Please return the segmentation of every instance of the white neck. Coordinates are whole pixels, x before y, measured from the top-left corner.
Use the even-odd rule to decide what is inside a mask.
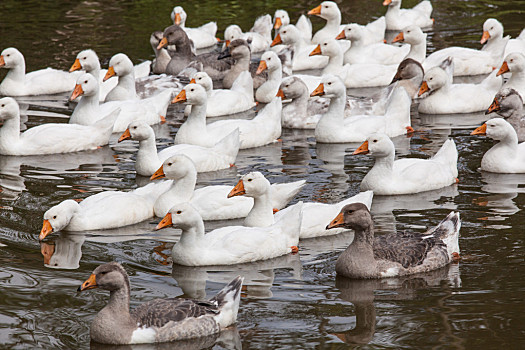
[[[118,76],[118,80],[117,87],[120,87],[128,91],[134,96],[136,95],[135,79],[134,75],[133,68],[132,68],[131,72],[122,76]]]
[[[270,194],[270,190],[268,187],[268,191],[260,196],[254,198],[254,204],[251,210],[247,216],[244,221],[244,225],[250,227],[266,227],[271,225],[274,223],[273,208],[271,202]]]
[[[3,122],[3,126],[0,127],[0,147],[3,154],[11,154],[10,150],[13,150],[14,146],[19,142],[20,138],[20,119],[19,115],[16,117],[8,119]]]
[[[136,172],[141,175],[147,176],[152,174],[161,166],[161,162],[158,156],[155,137],[152,135],[144,140],[139,141],[139,149],[137,155],[135,166]]]
[[[201,218],[200,220],[196,221],[193,226],[183,228],[179,242],[177,243],[175,247],[179,246],[178,249],[185,250],[186,247],[190,248],[195,246],[199,240],[201,240],[204,236],[205,230],[203,222]]]
[[[9,69],[4,79],[5,81],[10,80],[17,83],[24,83],[25,81],[25,61],[22,61],[22,63],[14,67]]]
[[[74,110],[70,118],[69,122],[70,124],[91,125],[95,123],[100,115],[99,94],[98,89],[94,94],[89,96],[83,95]]]
[[[189,202],[193,196],[194,191],[197,178],[197,173],[194,168],[189,170],[185,176],[179,179],[175,179],[172,185],[168,191],[159,196],[155,204],[155,215],[161,217],[165,216],[174,204],[184,202]]]

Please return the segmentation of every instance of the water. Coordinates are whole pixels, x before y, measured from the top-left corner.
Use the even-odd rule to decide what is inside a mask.
[[[482,112],[466,116],[432,116],[415,114],[412,120],[418,131],[412,138],[395,138],[398,155],[429,157],[451,136],[459,148],[460,184],[442,190],[410,196],[375,197],[372,210],[379,234],[395,229],[421,231],[439,222],[450,210],[459,210],[463,221],[460,242],[463,258],[462,262],[424,276],[380,281],[352,281],[335,277],[334,264],[339,254],[352,241],[352,234],[301,241],[299,254],[242,266],[227,268],[173,268],[163,264],[179,234],[173,229],[153,232],[159,218],[116,231],[75,234],[57,233],[42,243],[37,242],[44,211],[66,198],[82,198],[107,189],[127,190],[148,182],[146,178],[136,178],[133,165],[137,144],[128,141],[117,145],[115,134],[109,146],[93,152],[39,157],[0,157],[0,242],[8,246],[0,248],[0,343],[2,348],[89,348],[89,321],[107,302],[107,293],[98,290],[76,294],[76,289],[97,265],[114,260],[124,263],[132,284],[132,307],[153,298],[171,296],[210,297],[234,276],[244,274],[247,287],[243,293],[237,326],[216,337],[177,346],[192,348],[286,348],[290,349],[405,348],[520,348],[525,338],[523,248],[525,175],[502,175],[479,172],[482,154],[493,144],[489,139],[468,135],[487,118]],[[48,2],[3,0],[0,5],[3,20],[0,26],[1,47],[15,46],[25,53],[28,71],[48,66],[68,70],[79,50],[93,47],[105,64],[114,53],[126,52],[134,62],[153,58],[148,41],[151,31],[170,25],[171,1],[139,2],[122,1]],[[307,179],[307,185],[295,200],[335,202],[358,192],[359,183],[372,164],[371,157],[350,155],[358,144],[316,145],[313,132],[285,130],[280,143],[240,152],[235,168],[199,176],[199,185],[237,183],[237,175],[254,169],[263,172],[272,183]],[[429,51],[453,45],[478,48],[482,23],[491,15],[504,23],[506,34],[518,35],[524,24],[524,1],[434,1],[435,28],[429,34]],[[190,27],[211,19],[218,20],[220,36],[228,23],[239,23],[245,30],[250,27],[254,16],[282,8],[288,9],[293,20],[317,4],[310,1],[225,1],[203,1],[184,4]],[[26,128],[48,122],[65,122],[72,110],[65,97],[23,100]],[[343,19],[364,23],[385,13],[380,1],[368,2],[342,2]],[[170,107],[167,124],[155,128],[160,148],[169,145],[183,117],[179,106]],[[237,222],[207,224],[207,229]],[[144,348],[174,348],[174,344]],[[418,1],[405,1],[403,6],[413,6]],[[316,29],[324,22],[314,17]]]

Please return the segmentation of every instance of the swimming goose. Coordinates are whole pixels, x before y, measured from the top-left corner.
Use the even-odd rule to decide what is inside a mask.
[[[333,75],[324,75],[320,85],[310,96],[324,96],[330,99],[330,105],[328,110],[320,119],[316,127],[315,132],[316,141],[324,143],[334,143],[357,142],[365,140],[371,134],[377,132],[382,132],[392,137],[405,134],[410,126],[410,111],[411,99],[403,88],[398,88],[394,90],[387,104],[384,115],[368,116],[370,115],[360,115],[344,118],[344,111],[346,100],[346,89],[340,78]]]
[[[243,39],[234,39],[229,45],[219,56],[219,59],[232,58],[234,62],[229,70],[224,75],[222,82],[223,88],[230,89],[235,81],[242,72],[249,71],[252,76],[254,89],[258,88],[266,81],[266,77],[256,74],[257,66],[257,62],[251,62],[251,50],[248,42]]]
[[[360,186],[361,191],[372,190],[377,195],[395,195],[416,193],[438,189],[456,183],[458,174],[457,165],[458,154],[455,143],[452,139],[447,140],[436,154],[429,159],[406,158],[395,160],[395,151],[394,144],[386,134],[374,134],[369,136],[366,141],[352,154],[369,154],[376,159],[374,165],[363,179]]]
[[[15,48],[5,48],[0,55],[0,68],[7,68],[8,72],[0,84],[0,95],[9,96],[50,95],[70,91],[74,88],[76,79],[80,73],[70,73],[63,71],[49,68],[31,72],[26,74],[25,59],[21,52]]]
[[[228,199],[227,196],[233,187],[225,185],[206,186],[195,190],[195,186],[197,178],[197,172],[194,164],[191,159],[184,155],[174,155],[165,160],[163,164],[154,174],[151,178],[153,180],[165,177],[175,181],[169,190],[160,196],[156,202],[154,207],[155,213],[158,217],[164,217],[172,206],[177,203],[184,202],[190,202],[195,208],[204,220],[220,220],[246,217],[253,206],[253,199],[245,197],[239,197]],[[303,180],[290,183],[272,185],[272,208],[281,209],[299,192],[306,182]]]
[[[151,34],[150,39],[150,44],[152,48],[155,53],[156,58],[152,61],[152,72],[155,74],[161,74],[166,72],[166,68],[169,63],[171,59],[171,56],[167,48],[165,47],[157,49],[163,37],[163,31],[156,31]]]
[[[484,23],[483,28],[483,32],[482,37],[480,41],[481,44],[485,44],[481,50],[486,50],[491,48],[491,46],[497,46],[501,44],[508,36],[504,38],[503,36],[504,30],[503,25],[498,20],[493,18],[488,18]],[[518,38],[509,40],[505,47],[505,51],[504,55],[505,57],[509,54],[514,52],[518,52],[525,55],[525,42],[520,34]]]
[[[99,91],[99,99],[102,103],[105,99],[107,94],[117,85],[117,81],[115,80],[104,81],[105,74],[107,73],[107,70],[101,70],[99,59],[94,50],[88,49],[79,52],[74,62],[69,71],[71,72],[79,70],[83,70],[87,73],[92,74],[96,78],[99,83],[100,88]]]
[[[290,210],[294,206],[281,210],[274,215],[271,200],[271,187],[269,181],[259,172],[251,172],[244,175],[234,188],[228,195],[228,197],[243,196],[254,198],[254,204],[250,212],[244,220],[244,225],[250,227],[267,227],[272,225]],[[355,195],[335,204],[329,204],[317,202],[302,203],[302,219],[300,235],[300,239],[330,235],[337,234],[344,230],[326,230],[326,222],[335,216],[341,209],[344,205],[357,202],[364,203],[367,207],[371,206],[373,194],[372,190]]]
[[[228,168],[234,164],[240,145],[238,128],[233,131],[210,148],[193,145],[181,144],[168,147],[157,153],[155,137],[153,130],[149,125],[142,121],[133,121],[128,127],[121,136],[118,141],[119,143],[128,139],[139,141],[139,147],[136,159],[135,166],[137,174],[144,176],[151,176],[162,164],[166,159],[176,154],[184,154],[193,161],[198,172],[205,172]]]
[[[393,39],[393,43],[400,42],[406,43],[410,45],[410,50],[404,59],[410,58],[415,60],[420,63],[423,62],[426,56],[427,42],[426,43],[427,35],[418,26],[412,25],[406,27]]]
[[[115,120],[119,112],[118,108],[102,118],[91,126],[75,125],[60,123],[48,123],[36,126],[29,129],[20,134],[20,115],[18,103],[12,98],[7,97],[0,99],[0,121],[4,122],[0,129],[0,154],[7,155],[34,155],[75,152],[86,150],[92,150],[108,144]]]
[[[78,291],[99,288],[110,291],[110,298],[108,304],[96,315],[91,324],[90,337],[94,342],[106,344],[131,344],[167,342],[186,339],[192,339],[214,334],[236,322],[243,278],[239,276],[222,289],[217,295],[208,301],[179,298],[173,298],[155,299],[142,304],[130,312],[129,308],[130,298],[130,285],[127,273],[119,263],[112,262],[101,265],[95,269],[87,280],[79,287]]]
[[[389,30],[401,30],[409,25],[416,25],[423,28],[433,26],[434,20],[430,17],[433,9],[430,1],[426,0],[422,1],[417,5],[410,9],[401,9],[401,0],[385,0],[382,6],[388,6],[385,16],[386,20],[386,28]]]
[[[241,149],[256,147],[265,145],[274,142],[281,134],[281,114],[282,104],[280,98],[276,97],[259,112],[256,117],[250,120],[240,119],[236,119],[220,120],[206,125],[207,96],[205,89],[201,85],[195,84],[189,84],[173,99],[172,103],[180,103],[182,102],[193,105],[191,111],[186,121],[182,124],[178,130],[174,140],[175,144],[187,143],[207,147],[212,146],[227,134],[238,128],[240,131]]]
[[[426,72],[418,94],[421,97],[418,108],[419,112],[433,114],[468,113],[486,110],[490,105],[494,96],[500,88],[502,84],[502,80],[495,71],[488,76],[479,84],[452,84],[452,77],[446,70],[452,71],[456,62],[449,58],[439,67],[434,67]]]
[[[484,135],[497,141],[499,141],[482,156],[481,167],[482,170],[496,173],[525,173],[525,142],[518,144],[518,137],[515,130],[511,124],[502,118],[495,118],[489,120],[472,132],[471,135]]]
[[[484,114],[488,114],[494,112],[501,116],[511,124],[515,130],[518,136],[518,141],[521,142],[525,141],[525,122],[523,108],[523,100],[519,93],[515,90],[510,88],[502,88],[496,95],[491,105]]]
[[[254,25],[249,32],[243,33],[241,28],[237,25],[231,25],[226,28],[224,34],[225,46],[229,46],[231,42],[237,39],[241,39],[246,40],[249,44],[250,49],[252,53],[259,53],[267,50],[272,40],[271,36],[272,26],[272,20],[270,15],[266,14],[257,18],[254,23]]]
[[[497,74],[498,76],[505,73],[510,72],[511,74],[510,78],[503,84],[502,89],[507,88],[511,88],[517,91],[520,95],[522,99],[525,99],[525,56],[518,52],[514,52],[507,55]]]
[[[196,49],[201,49],[211,47],[217,44],[216,34],[217,30],[217,26],[216,22],[210,22],[196,28],[185,27],[185,23],[187,18],[187,14],[181,6],[177,6],[172,9],[171,18],[175,24],[180,26],[184,30],[188,36],[193,42]]]
[[[312,23],[305,15],[301,15],[297,21],[295,26],[300,32],[303,39],[306,43],[310,43],[312,38]],[[282,26],[286,26],[290,24],[290,19],[287,11],[285,10],[279,9],[275,11],[274,18],[274,28],[277,34],[279,33]]]
[[[266,227],[227,226],[205,233],[203,220],[196,209],[189,203],[178,203],[173,206],[169,212],[157,226],[157,230],[169,226],[182,229],[180,241],[172,248],[172,255],[174,263],[187,266],[228,265],[237,264],[269,259],[297,251],[302,214],[302,204],[297,205],[273,225]]]
[[[459,213],[452,212],[436,226],[423,233],[415,232],[395,232],[377,237],[374,236],[374,224],[369,210],[361,203],[356,203],[345,206],[332,222],[328,224],[327,229],[345,227],[343,228],[355,230],[354,239],[347,249],[338,257],[336,264],[336,273],[349,278],[362,279],[381,278],[407,275],[435,270],[454,261],[460,252],[458,238],[461,225]]]
[[[407,58],[401,62],[395,75],[391,83],[397,82],[398,86],[403,86],[411,98],[416,98],[424,77],[424,73],[422,65],[416,60],[409,58]]]
[[[281,62],[279,58],[275,52],[271,51],[266,51],[261,57],[257,74],[258,74],[266,70],[268,71],[268,80],[264,83],[256,90],[255,95],[255,99],[259,102],[263,103],[267,103],[271,102],[276,95],[282,80],[282,67]]]

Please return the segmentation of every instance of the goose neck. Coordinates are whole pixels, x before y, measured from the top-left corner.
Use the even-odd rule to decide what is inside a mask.
[[[274,223],[273,210],[270,195],[268,190],[267,192],[261,195],[254,198],[254,204],[251,210],[245,220],[245,226],[257,226],[261,227],[268,226],[272,225]]]
[[[127,91],[131,91],[135,96],[136,94],[136,90],[134,72],[129,73],[118,77],[118,81],[117,86],[124,88]]]
[[[203,238],[205,234],[205,230],[203,220],[201,219],[195,221],[191,226],[183,227],[181,235],[179,242],[177,244],[183,247],[190,247],[196,245],[199,240]]]

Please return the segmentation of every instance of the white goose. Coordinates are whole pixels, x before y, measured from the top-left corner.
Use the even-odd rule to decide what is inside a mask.
[[[225,45],[228,46],[232,40],[243,39],[248,41],[252,53],[256,53],[266,51],[272,41],[271,35],[272,27],[272,21],[271,16],[267,14],[256,19],[253,26],[249,32],[243,33],[241,28],[237,25],[230,25],[226,28],[224,33]]]
[[[375,195],[396,195],[416,193],[442,188],[456,183],[458,174],[457,165],[458,154],[455,143],[452,139],[447,140],[436,154],[429,159],[423,159],[407,158],[394,160],[395,154],[394,144],[389,137],[383,134],[372,134],[353,154],[371,154],[375,159],[374,165],[363,179],[360,186],[361,190],[373,190]]]
[[[312,38],[312,24],[310,20],[305,16],[301,15],[297,21],[296,26],[299,30],[303,39],[306,43],[310,43]],[[274,18],[274,28],[277,34],[279,33],[282,26],[286,26],[290,24],[290,18],[286,10],[279,9],[275,11]]]
[[[160,217],[164,217],[168,212],[171,207],[177,203],[185,202],[189,202],[196,208],[200,215],[205,220],[218,220],[239,218],[246,217],[253,206],[253,199],[245,197],[228,198],[226,197],[233,187],[224,185],[208,186],[194,190],[197,178],[197,172],[194,164],[189,158],[184,155],[175,155],[167,159],[151,178],[153,180],[165,177],[172,180],[175,180],[171,188],[159,197],[154,206],[155,214]],[[301,189],[305,185],[305,180],[282,184],[276,184],[272,186],[272,206],[276,209],[282,209]]]
[[[205,233],[203,221],[198,212],[190,203],[180,203],[173,206],[156,228],[159,229],[170,226],[182,229],[180,241],[172,248],[172,255],[174,263],[189,266],[228,265],[244,263],[273,258],[293,252],[297,252],[302,213],[300,204],[290,211],[272,226],[262,228],[256,227],[234,226],[227,226]]]
[[[0,120],[4,123],[0,128],[0,154],[7,155],[34,155],[60,153],[74,152],[86,150],[92,150],[108,144],[114,122],[119,112],[118,108],[91,126],[49,123],[33,127],[20,134],[20,115],[18,103],[12,98],[7,97],[0,99]]]
[[[414,59],[420,63],[423,62],[426,56],[427,44],[427,35],[419,27],[414,25],[411,25],[406,27],[393,39],[393,43],[400,42],[406,43],[410,45],[410,50],[404,59],[409,58]]]
[[[0,68],[7,68],[8,72],[3,80],[0,84],[0,95],[9,96],[18,96],[41,95],[55,94],[70,91],[74,88],[76,79],[79,73],[70,73],[63,71],[49,68],[31,72],[26,74],[26,70],[24,57],[20,51],[13,47],[4,49],[0,55]]]
[[[483,34],[480,43],[485,44],[481,51],[487,50],[494,46],[504,45],[504,41],[509,37],[503,37],[504,31],[503,25],[498,20],[493,18],[489,18],[484,22],[483,29]],[[525,39],[521,34],[518,38],[509,40],[505,47],[505,51],[504,56],[514,52],[518,52],[525,55]],[[524,34],[525,30],[521,32]]]
[[[234,188],[228,195],[230,197],[243,195],[249,197],[254,198],[254,204],[250,212],[244,220],[244,225],[250,227],[267,227],[272,225],[288,212],[293,206],[287,208],[274,214],[271,203],[270,182],[259,172],[250,172],[242,177]],[[303,212],[300,235],[301,239],[337,234],[345,230],[326,230],[326,224],[347,204],[360,202],[370,208],[372,202],[373,192],[367,191],[356,195],[340,202],[332,204],[321,203],[317,202],[302,203],[302,212]]]
[[[263,73],[266,69],[268,72],[268,80],[264,83],[256,90],[255,97],[258,102],[265,103],[269,103],[274,99],[276,95],[282,80],[282,65],[280,60],[276,53],[272,51],[266,51],[262,56],[257,70],[257,74]]]
[[[511,74],[510,78],[503,84],[502,88],[510,88],[516,90],[524,100],[525,98],[525,56],[518,52],[514,52],[507,55],[497,74],[498,76],[505,73],[510,72]]]
[[[433,9],[430,1],[426,0],[422,1],[417,5],[410,9],[401,9],[401,0],[385,0],[383,3],[384,6],[388,6],[385,16],[386,20],[386,28],[389,30],[400,30],[409,25],[416,25],[423,28],[433,26],[434,20],[430,17]]]
[[[217,30],[217,26],[216,22],[210,22],[196,28],[191,28],[184,26],[187,18],[187,14],[181,6],[177,6],[172,9],[171,18],[175,24],[179,25],[186,33],[193,42],[196,49],[201,49],[211,47],[217,44],[216,34]]]
[[[239,133],[237,129],[226,136],[211,148],[185,144],[181,144],[168,147],[157,153],[155,135],[153,129],[143,121],[134,121],[128,127],[121,136],[118,141],[119,142],[129,139],[139,141],[139,147],[135,164],[136,173],[143,176],[151,176],[162,164],[168,158],[177,154],[182,154],[187,156],[194,162],[197,172],[205,172],[228,168],[234,164],[240,146]]]
[[[281,111],[282,107],[281,100],[276,97],[260,111],[256,117],[250,120],[236,119],[223,120],[214,122],[206,125],[206,120],[207,98],[206,92],[202,86],[197,84],[189,84],[173,99],[172,103],[177,103],[184,102],[192,105],[191,111],[186,121],[182,124],[177,133],[174,141],[176,145],[182,143],[200,145],[206,147],[211,147],[227,134],[238,128],[240,132],[241,145],[241,149],[261,146],[274,142],[281,134]]]

